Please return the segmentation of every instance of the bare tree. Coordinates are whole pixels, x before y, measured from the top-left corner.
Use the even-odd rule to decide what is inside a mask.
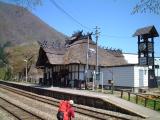
[[[13,0],[16,4],[23,7],[23,8],[32,9],[33,9],[37,6],[42,4],[42,0]]]
[[[31,9],[29,10],[36,9],[34,8],[42,4],[42,0],[7,0],[10,2],[22,7],[21,9],[22,9],[26,8],[24,9]],[[5,0],[0,0],[0,1],[4,2],[2,1],[7,1]]]
[[[133,9],[132,14],[139,13],[149,13],[147,12],[152,13],[159,15],[160,13],[160,0],[139,0],[139,1],[135,6]]]

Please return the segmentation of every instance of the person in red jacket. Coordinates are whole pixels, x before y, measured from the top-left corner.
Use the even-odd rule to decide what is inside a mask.
[[[70,120],[75,117],[74,112],[73,104],[74,104],[73,100],[68,100],[70,101],[65,100],[61,100],[59,106],[58,112],[57,115],[57,119],[60,120]]]
[[[66,112],[64,112],[64,119],[62,120],[73,120],[71,119],[75,117],[74,112],[73,104],[74,104],[73,100],[69,100],[68,103],[68,107]]]
[[[59,104],[59,107],[57,115],[57,119],[60,120],[64,120],[64,118],[66,118],[69,104],[69,102],[65,100],[61,100]]]
[[[68,114],[69,120],[70,120],[75,117],[75,112],[73,106],[74,103],[73,100],[71,100],[69,101]]]

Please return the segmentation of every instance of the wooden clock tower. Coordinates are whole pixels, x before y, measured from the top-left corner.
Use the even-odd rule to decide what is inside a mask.
[[[133,36],[138,36],[138,64],[141,65],[147,65],[149,69],[148,74],[148,86],[151,87],[157,87],[157,81],[155,75],[154,58],[154,37],[158,37],[159,35],[155,27],[153,26],[149,26],[147,27],[141,28],[136,31]]]

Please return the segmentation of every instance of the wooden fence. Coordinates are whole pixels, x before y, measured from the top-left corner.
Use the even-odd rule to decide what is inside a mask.
[[[123,98],[125,93],[128,95],[125,95],[126,99],[129,101],[131,101],[131,97],[132,99],[133,97],[132,101],[136,103],[136,104],[140,103],[144,105],[146,108],[149,102],[153,104],[153,107],[151,107],[155,110],[159,110],[160,112],[160,99],[158,97],[160,97],[160,96],[156,96],[154,97],[156,98],[157,97],[157,99],[152,99],[154,98],[147,97],[147,96],[143,94],[133,93],[129,90],[121,90],[121,96],[119,97]],[[154,96],[153,94],[152,96]]]

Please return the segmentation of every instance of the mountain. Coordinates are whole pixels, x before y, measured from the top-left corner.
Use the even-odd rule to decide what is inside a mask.
[[[40,71],[35,68],[35,64],[37,60],[38,53],[39,47],[37,41],[46,41],[50,42],[61,41],[61,42],[65,41],[65,40],[67,36],[59,32],[53,28],[52,28],[44,22],[39,18],[27,10],[15,5],[6,3],[0,2],[0,45],[6,42],[7,41],[11,42],[11,46],[6,49],[7,54],[8,52],[8,56],[9,66],[10,66],[15,78],[18,79],[25,78],[25,70],[26,64],[24,60],[27,58],[33,58],[28,62],[28,66],[30,66],[30,70],[28,74],[28,76],[32,76],[32,78],[36,79],[37,77],[35,76],[39,76],[39,72]],[[15,77],[17,76],[22,76],[20,77]]]
[[[11,45],[17,45],[26,43],[30,43],[36,41],[57,41],[64,41],[66,37],[65,35],[59,32],[45,23],[39,18],[27,10],[15,5],[6,3],[0,2],[0,42],[2,43],[6,41],[9,41],[13,44]]]

